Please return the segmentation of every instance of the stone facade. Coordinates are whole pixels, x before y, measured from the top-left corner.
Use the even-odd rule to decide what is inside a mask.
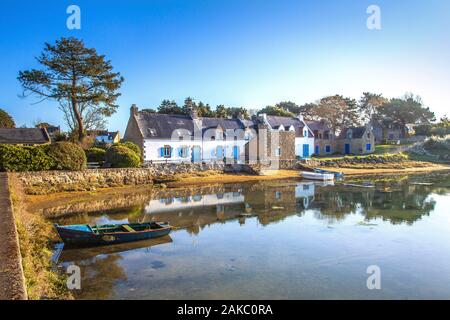
[[[337,141],[338,150],[339,150],[341,154],[354,154],[359,155],[370,154],[375,151],[375,140],[373,132],[370,127],[360,127],[356,128],[348,128],[342,133]]]

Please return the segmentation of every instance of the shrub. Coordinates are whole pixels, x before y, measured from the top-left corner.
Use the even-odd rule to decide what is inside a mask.
[[[136,144],[132,142],[128,141],[123,143],[118,144],[114,144],[114,146],[123,146],[128,148],[135,152],[140,158],[142,154],[140,147]]]
[[[124,146],[117,145],[113,146],[106,151],[106,162],[110,164],[112,168],[121,168],[136,167],[140,167],[141,163],[141,159],[135,152],[128,148]]]
[[[0,145],[0,170],[3,171],[17,172],[30,171],[42,171],[51,169],[55,164],[54,159],[47,155],[45,151],[47,147],[43,146],[26,147],[11,145]]]
[[[62,170],[68,170],[75,171],[84,169],[86,166],[86,155],[83,149],[78,145],[73,143],[67,142],[58,142],[48,146],[47,149],[47,154],[54,159],[55,163],[54,167],[51,169]]]
[[[103,162],[105,161],[106,151],[103,149],[94,147],[85,151],[88,163],[89,162]]]

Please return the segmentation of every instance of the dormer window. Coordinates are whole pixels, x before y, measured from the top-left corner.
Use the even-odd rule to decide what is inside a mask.
[[[157,135],[156,130],[152,128],[148,128],[148,132],[150,136],[155,137]]]
[[[353,137],[352,132],[351,130],[350,130],[348,131],[347,132],[347,139],[352,139],[352,135]]]
[[[304,130],[304,137],[308,137],[308,130]]]

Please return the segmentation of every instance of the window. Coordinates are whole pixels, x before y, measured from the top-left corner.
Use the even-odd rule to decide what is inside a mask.
[[[328,144],[325,148],[326,153],[331,153],[331,146],[329,145]]]
[[[281,155],[281,147],[278,147],[276,150],[276,156],[280,157]]]
[[[189,150],[187,146],[183,146],[178,148],[178,156],[183,158],[187,158],[188,156]]]
[[[324,134],[324,138],[325,140],[329,140],[330,139],[330,135],[329,132],[325,132]]]
[[[165,158],[171,158],[172,154],[172,148],[169,146],[167,145],[162,148],[161,149],[161,156]]]
[[[368,134],[367,132],[367,138],[370,139],[371,137],[370,131]]]
[[[304,133],[304,137],[308,137],[308,130],[305,130]]]
[[[372,147],[371,149],[371,144],[366,144],[366,151],[371,151]]]
[[[347,133],[347,139],[352,139],[352,132],[350,129]]]
[[[215,141],[215,136],[211,136],[211,141]]]
[[[277,191],[276,193],[275,191],[275,198],[278,200],[282,199],[281,198],[281,192]]]
[[[149,131],[150,136],[155,137],[157,135],[156,130],[152,128],[148,128],[148,133]]]

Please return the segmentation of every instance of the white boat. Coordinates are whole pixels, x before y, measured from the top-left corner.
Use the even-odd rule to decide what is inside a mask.
[[[306,172],[304,171],[300,173],[301,177],[305,178],[306,179],[312,180],[327,181],[334,180],[335,177],[334,174],[324,173]]]

